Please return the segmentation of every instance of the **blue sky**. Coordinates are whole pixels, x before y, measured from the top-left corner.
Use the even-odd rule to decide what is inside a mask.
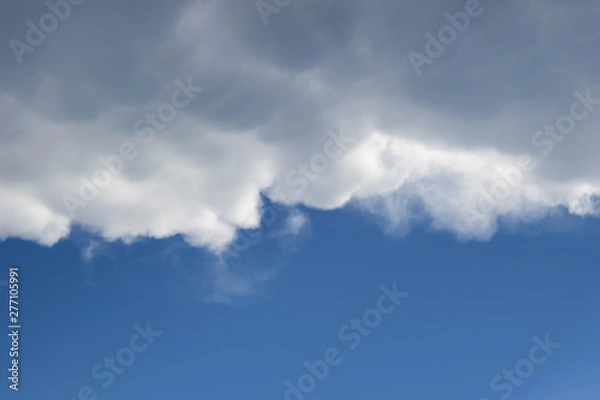
[[[450,235],[419,231],[401,240],[384,236],[376,226],[347,211],[310,214],[313,234],[296,248],[278,279],[261,296],[229,305],[202,302],[192,296],[198,282],[189,278],[213,257],[200,249],[181,252],[181,265],[170,267],[161,253],[179,239],[110,246],[109,256],[99,256],[89,265],[81,260],[79,247],[66,241],[50,249],[18,240],[5,241],[0,247],[6,262],[20,263],[22,295],[22,389],[18,395],[8,397],[72,399],[83,385],[94,387],[99,397],[108,399],[184,397],[283,399],[286,379],[293,380],[305,373],[303,362],[323,359],[326,348],[337,347],[344,358],[306,398],[402,398],[498,399],[503,393],[490,389],[490,380],[528,355],[534,334],[543,338],[546,333],[561,346],[509,397],[516,399],[593,399],[600,389],[594,371],[597,364],[598,296],[598,225],[589,221],[569,221],[578,234],[554,233],[500,234],[492,242],[459,244]],[[105,390],[90,372],[95,365],[129,344],[136,323],[146,324],[163,333]],[[410,295],[352,350],[348,347],[353,341],[339,339],[338,330],[353,318],[374,307],[382,285],[394,285]],[[265,243],[246,255],[247,263],[273,264],[282,249]]]
[[[19,394],[1,385],[2,398],[82,400],[191,397],[290,400],[343,398],[558,399],[597,399],[598,305],[597,239],[600,232],[600,135],[600,75],[598,67],[600,0],[555,1],[435,0],[404,2],[393,0],[130,0],[29,0],[5,4],[0,20],[0,182],[0,298],[7,301],[10,265],[20,265]],[[11,366],[13,340],[7,335],[0,339],[0,364]]]

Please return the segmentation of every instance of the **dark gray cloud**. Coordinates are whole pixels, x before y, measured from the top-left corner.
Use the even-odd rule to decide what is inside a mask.
[[[476,0],[411,2],[342,0],[294,1],[269,16],[266,26],[253,1],[87,1],[71,6],[70,14],[31,52],[23,53],[21,64],[10,46],[12,38],[26,43],[27,20],[37,23],[51,8],[41,0],[11,4],[0,17],[0,32],[6,43],[0,52],[0,156],[0,191],[6,200],[1,209],[0,237],[18,236],[51,244],[68,233],[71,224],[82,224],[110,239],[181,234],[192,244],[220,249],[233,239],[237,230],[256,227],[261,217],[261,192],[287,204],[300,203],[329,210],[353,202],[385,217],[395,229],[405,229],[412,220],[429,220],[434,228],[450,230],[463,237],[487,238],[495,231],[498,217],[542,216],[546,209],[562,206],[579,215],[596,215],[600,141],[596,133],[600,104],[578,104],[580,118],[569,134],[550,133],[544,125],[560,123],[579,99],[574,92],[600,99],[597,60],[599,1],[585,0],[575,2],[482,0],[478,16],[444,46],[444,52],[416,71],[407,54],[412,51],[426,55],[427,31],[435,35],[450,22],[444,13],[457,15]],[[137,154],[124,162],[108,183],[72,215],[65,205],[65,195],[81,196],[82,178],[91,180],[103,165],[98,158],[119,154],[128,141]],[[492,193],[524,153],[539,158],[539,163],[512,183],[510,196]],[[338,156],[329,157],[332,133],[342,131],[353,140]],[[482,213],[481,198],[491,191],[496,205]],[[187,98],[181,84],[199,88]]]

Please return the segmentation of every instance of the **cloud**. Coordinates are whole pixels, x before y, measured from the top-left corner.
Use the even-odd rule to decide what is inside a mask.
[[[235,304],[246,298],[263,295],[263,286],[274,279],[278,276],[281,265],[271,259],[269,267],[265,267],[265,262],[243,266],[218,260],[207,268],[204,274],[200,275],[192,275],[188,282],[196,299],[205,302],[224,304]]]
[[[575,90],[600,99],[596,53],[588,51],[600,42],[595,21],[600,9],[598,1],[582,0],[569,9],[553,2],[497,3],[478,19],[418,78],[405,54],[424,45],[423,32],[440,28],[446,11],[460,10],[464,3],[435,1],[426,5],[379,0],[369,2],[328,0],[293,2],[265,25],[252,2],[236,5],[215,1],[182,1],[138,8],[130,4],[84,3],[73,9],[71,17],[19,64],[7,45],[0,64],[0,192],[0,238],[19,237],[50,246],[68,235],[73,226],[81,226],[107,240],[131,241],[140,237],[166,238],[180,233],[189,244],[223,251],[240,230],[260,227],[263,194],[290,207],[299,204],[327,210],[353,204],[384,219],[390,231],[405,232],[421,222],[464,239],[490,239],[502,217],[531,222],[560,206],[579,216],[599,216],[600,137],[594,133],[600,117],[600,106],[592,101],[588,116],[569,134],[552,136],[544,127],[569,114]],[[65,194],[81,199],[99,168],[109,169],[99,160],[118,154],[123,143],[130,143],[137,154],[73,214],[65,204]],[[305,174],[299,165],[309,163],[342,127],[353,142],[319,174],[305,175],[301,191],[288,173]],[[16,7],[2,28],[3,37],[23,39],[27,21],[48,11]],[[178,84],[189,80],[203,89],[172,117],[160,117],[161,105],[172,103]],[[221,271],[221,280],[236,293],[248,291],[244,283]],[[295,232],[305,225],[302,216],[292,215],[287,228]],[[530,157],[537,167],[522,170],[523,156]]]
[[[298,210],[294,210],[290,214],[286,220],[285,226],[281,234],[285,234],[298,235],[302,230],[306,228],[309,223],[309,220],[307,216]]]

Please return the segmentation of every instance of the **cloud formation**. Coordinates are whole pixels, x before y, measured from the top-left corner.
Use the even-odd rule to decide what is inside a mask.
[[[418,76],[407,54],[423,48],[424,34],[450,22],[445,15],[464,9],[464,3],[435,0],[422,5],[383,0],[366,2],[334,0],[292,2],[270,17],[268,26],[252,2],[182,1],[166,3],[153,0],[149,3],[83,2],[33,52],[21,54],[21,62],[8,42],[1,57],[0,102],[0,238],[17,237],[51,245],[68,235],[73,225],[80,225],[106,239],[131,241],[138,237],[162,238],[180,234],[191,244],[220,252],[234,240],[239,229],[253,229],[261,224],[263,195],[283,204],[334,210],[352,203],[386,220],[391,230],[406,231],[419,222],[466,239],[488,239],[496,232],[499,218],[530,222],[559,206],[578,216],[600,215],[599,138],[595,131],[600,117],[600,89],[595,48],[600,42],[597,32],[598,0],[582,0],[570,5],[550,1],[481,3],[487,8],[431,65],[425,64]],[[48,13],[48,8],[15,5],[0,23],[3,37],[26,41],[28,22]],[[289,220],[289,231],[298,231],[306,222],[299,214]]]

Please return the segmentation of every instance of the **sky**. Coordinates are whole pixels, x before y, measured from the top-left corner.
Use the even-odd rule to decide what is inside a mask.
[[[600,81],[594,49],[599,43],[600,1],[427,0],[423,2],[338,0],[158,1],[31,0],[5,4],[0,23],[0,181],[0,299],[8,304],[11,285],[19,284],[18,355],[11,355],[12,337],[2,335],[2,398],[83,400],[182,397],[281,399],[439,398],[483,400],[597,398],[598,304],[597,240],[600,234],[600,192],[597,125],[600,120]],[[11,389],[6,370],[18,359],[19,390]],[[9,335],[9,314],[1,318]],[[18,279],[8,269],[19,265]]]

